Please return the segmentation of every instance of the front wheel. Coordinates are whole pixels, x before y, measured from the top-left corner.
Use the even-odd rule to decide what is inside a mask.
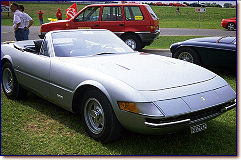
[[[94,138],[95,140],[100,141],[104,143],[107,143],[115,140],[119,138],[122,134],[123,129],[122,128],[114,113],[114,112],[110,103],[106,96],[103,93],[96,89],[97,90],[90,90],[85,93],[81,107],[81,118],[83,122],[85,128],[90,137]]]
[[[129,34],[131,35],[126,35],[123,37],[122,38],[122,39],[128,46],[134,50],[138,51],[142,49],[142,45],[140,39],[135,35],[133,35]]]
[[[228,23],[227,25],[227,29],[230,31],[232,31],[236,29],[236,25],[233,23]]]
[[[200,64],[200,59],[197,53],[194,49],[186,47],[185,47],[178,49],[174,54],[174,56],[172,57],[182,60],[192,63],[194,63],[200,65],[201,63]]]
[[[3,65],[2,69],[1,78],[1,79],[3,91],[7,98],[12,99],[19,99],[23,98],[26,94],[26,90],[22,88],[18,82],[16,77],[12,66],[11,63],[7,62]]]

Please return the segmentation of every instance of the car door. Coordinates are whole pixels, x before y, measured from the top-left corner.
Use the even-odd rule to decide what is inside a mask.
[[[18,61],[16,66],[18,71],[18,79],[21,84],[25,84],[25,87],[29,88],[30,90],[43,97],[48,97],[49,95],[49,83],[50,63],[50,57],[48,54],[47,41],[44,41],[42,45],[41,51],[41,54],[38,54],[25,51],[22,52]]]
[[[98,6],[90,6],[92,7],[88,7],[84,10],[73,20],[69,26],[70,29],[96,29],[100,28],[99,23],[100,7]]]
[[[102,9],[101,15],[100,28],[107,29],[113,32],[118,32],[117,35],[120,31],[124,33],[125,26],[124,28],[123,14],[122,10],[120,6],[104,6]]]
[[[150,20],[147,16],[145,9],[144,10],[142,5],[142,10],[140,6],[124,6],[125,20],[125,32],[131,31],[140,32],[150,32]]]

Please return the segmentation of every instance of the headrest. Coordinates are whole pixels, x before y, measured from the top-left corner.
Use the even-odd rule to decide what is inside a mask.
[[[40,39],[38,40],[34,40],[35,48],[36,52],[38,52],[39,54],[40,51],[43,40],[44,39]]]

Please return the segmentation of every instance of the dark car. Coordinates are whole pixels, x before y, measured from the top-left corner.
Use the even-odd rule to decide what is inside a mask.
[[[205,3],[200,3],[202,4],[197,3],[193,3],[189,5],[192,7],[206,7]]]
[[[226,19],[224,19],[221,21],[221,25],[224,29],[225,27],[226,29],[231,31],[236,30],[236,17],[232,18]]]
[[[172,57],[186,61],[200,65],[208,66],[213,67],[224,68],[224,67],[229,69],[232,68],[236,68],[236,37],[206,37],[202,38],[198,38],[192,39],[186,41],[180,42],[173,44],[170,46],[170,50],[172,53]]]

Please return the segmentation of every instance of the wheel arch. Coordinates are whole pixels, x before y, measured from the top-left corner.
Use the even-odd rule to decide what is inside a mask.
[[[174,54],[172,54],[173,59],[175,54],[178,50],[179,50],[183,48],[190,48],[194,50],[196,52],[201,64],[203,64],[203,62],[199,52],[198,51],[195,46],[191,45],[181,45],[179,46],[175,49]]]
[[[140,41],[142,44],[142,40],[140,36],[134,32],[129,31],[127,32],[126,32],[120,36],[121,39],[126,36],[128,35],[132,35],[137,37]]]
[[[96,81],[90,80],[86,80],[88,81],[85,81],[80,84],[79,85],[74,92],[74,94],[72,104],[72,112],[77,113],[79,113],[80,112],[79,103],[81,103],[82,100],[85,92],[90,89],[94,89],[98,90],[104,94],[107,98],[112,105],[112,103],[111,98],[108,92],[103,85]]]
[[[1,60],[1,70],[3,66],[6,62],[9,62],[12,66],[13,62],[12,64],[12,58],[8,55],[4,56]]]

